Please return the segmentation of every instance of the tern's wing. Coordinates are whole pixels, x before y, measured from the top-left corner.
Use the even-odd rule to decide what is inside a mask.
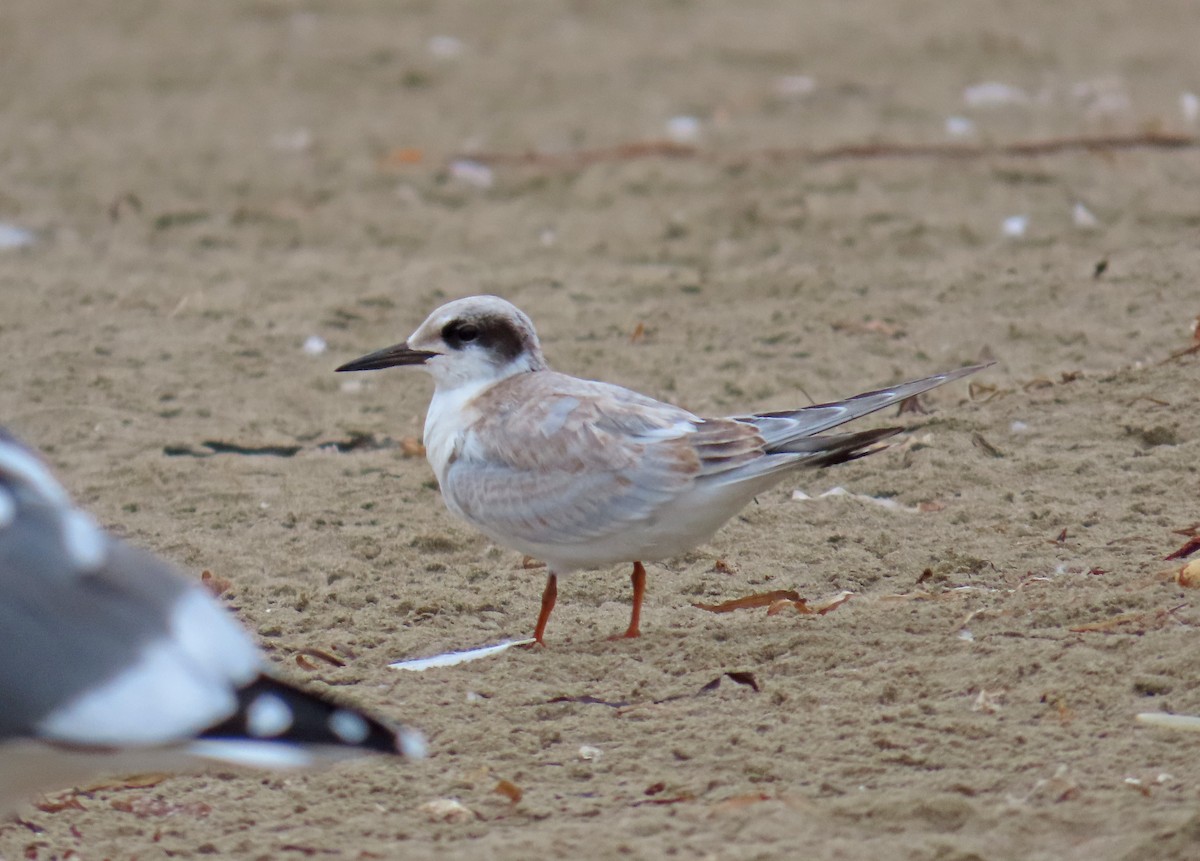
[[[472,405],[476,419],[465,432],[442,478],[442,489],[450,507],[488,533],[521,543],[572,544],[619,532],[630,524],[646,521],[721,461],[757,455],[762,445],[755,429],[732,422],[704,423],[686,411],[619,387],[548,372],[512,377],[492,387]]]
[[[975,373],[988,367],[994,363],[985,363],[955,370],[855,396],[839,402],[814,405],[797,410],[776,412],[737,417],[736,421],[750,423],[757,427],[766,441],[769,451],[790,450],[789,442],[818,434],[925,392],[942,385]]]

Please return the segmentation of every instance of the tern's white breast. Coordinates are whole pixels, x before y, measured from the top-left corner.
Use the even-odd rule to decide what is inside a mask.
[[[445,486],[445,474],[451,459],[474,415],[474,410],[469,406],[473,400],[495,381],[484,380],[464,383],[450,388],[436,387],[428,410],[424,426],[424,444],[426,448],[427,458],[433,469],[440,485]]]

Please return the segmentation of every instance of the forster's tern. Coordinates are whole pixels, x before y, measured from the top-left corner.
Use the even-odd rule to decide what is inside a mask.
[[[880,441],[902,430],[894,427],[831,435],[823,432],[987,367],[975,365],[826,404],[786,411],[708,419],[619,386],[576,378],[549,369],[530,318],[509,302],[491,295],[455,300],[435,310],[406,341],[342,365],[337,371],[360,371],[415,364],[434,376],[435,389],[425,422],[424,443],[448,508],[497,542],[545,562],[549,572],[534,636],[540,643],[557,595],[557,575],[632,561],[633,611],[624,637],[637,637],[646,576],[642,563],[676,556],[703,542],[755,496],[797,469],[827,466],[859,458],[880,449]]]

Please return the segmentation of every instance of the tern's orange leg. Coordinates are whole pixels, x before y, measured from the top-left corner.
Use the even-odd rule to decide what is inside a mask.
[[[611,639],[636,638],[640,636],[640,617],[642,604],[645,592],[646,580],[646,571],[640,561],[635,561],[631,579],[633,590],[633,598],[630,624],[626,632],[610,637]]]
[[[540,611],[535,630],[534,639],[539,645],[544,645],[544,632],[557,598],[557,578],[555,573],[549,573],[546,584],[543,592]]]

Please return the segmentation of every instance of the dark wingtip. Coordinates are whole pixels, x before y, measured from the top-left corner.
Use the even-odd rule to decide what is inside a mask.
[[[852,461],[882,451],[890,446],[881,442],[902,432],[905,428],[897,427],[886,427],[843,435],[829,450],[815,457],[808,465],[822,468]],[[821,437],[814,437],[810,439],[821,439]]]
[[[419,732],[405,727],[394,729],[356,709],[338,704],[320,695],[310,693],[267,675],[261,675],[255,681],[239,690],[237,711],[223,722],[205,731],[200,737],[214,739],[241,738],[303,745],[353,748],[387,754],[397,754],[416,759],[425,756],[425,740]]]

